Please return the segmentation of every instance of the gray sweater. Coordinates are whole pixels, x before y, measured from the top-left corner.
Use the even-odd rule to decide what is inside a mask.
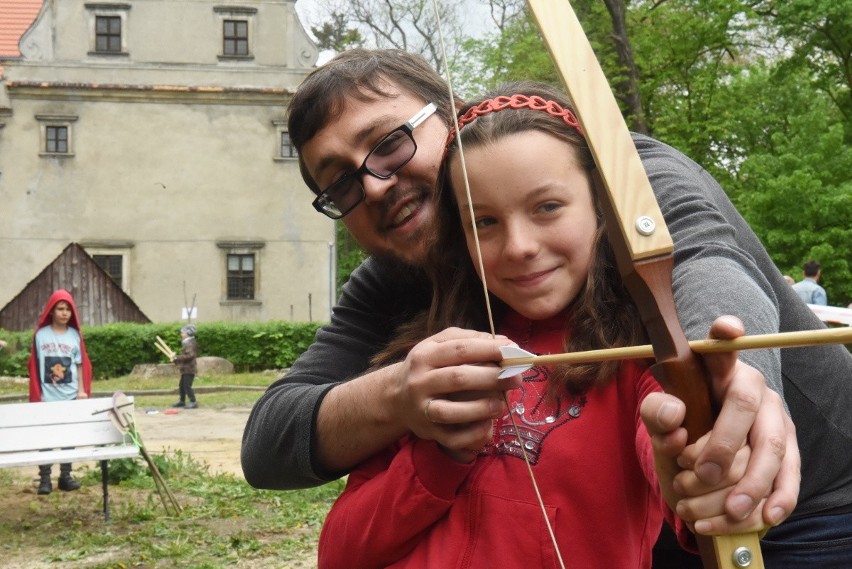
[[[748,334],[816,329],[824,326],[784,280],[759,241],[714,179],[693,161],[663,143],[641,135],[633,136],[675,244],[674,292],[680,320],[689,339],[704,339],[714,318],[728,313],[742,318]],[[336,383],[364,373],[369,365],[369,358],[387,343],[396,326],[429,304],[428,288],[420,274],[389,275],[389,268],[370,258],[351,275],[329,324],[318,332],[315,343],[295,362],[287,376],[272,384],[253,409],[243,435],[242,464],[246,480],[257,488],[294,489],[319,485],[344,474],[320,472],[311,461],[316,412],[324,396]],[[784,396],[796,427],[802,458],[802,485],[795,517],[817,514],[852,512],[852,357],[843,345],[779,350],[741,351],[740,359],[762,371],[770,386]]]

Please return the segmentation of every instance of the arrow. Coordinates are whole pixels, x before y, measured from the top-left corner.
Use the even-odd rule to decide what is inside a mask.
[[[843,344],[852,343],[852,327],[745,336],[728,340],[697,340],[688,342],[690,347],[696,353],[714,353],[756,349],[801,347],[824,344]],[[543,355],[538,356],[516,346],[504,346],[500,348],[503,359],[500,363],[503,370],[498,377],[505,378],[522,373],[535,365],[586,363],[611,360],[654,358],[652,345],[636,346],[595,350],[580,352]]]

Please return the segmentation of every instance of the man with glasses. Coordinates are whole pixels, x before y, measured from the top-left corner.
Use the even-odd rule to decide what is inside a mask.
[[[343,175],[320,193],[312,204],[315,209],[332,219],[340,219],[349,213],[365,199],[366,192],[361,182],[362,177],[367,174],[382,180],[388,180],[413,158],[418,148],[413,137],[413,130],[437,111],[434,103],[428,103],[403,125],[383,137],[369,152],[360,167],[354,171]]]
[[[411,315],[430,306],[429,287],[417,267],[429,247],[434,194],[452,109],[444,82],[421,58],[395,50],[354,50],[342,53],[310,74],[295,94],[289,108],[289,135],[298,152],[303,179],[316,196],[314,207],[332,219],[340,219],[371,256],[352,275],[329,322],[284,378],[273,384],[255,406],[244,432],[242,462],[247,481],[259,488],[292,489],[317,485],[338,477],[409,432],[451,448],[476,447],[491,439],[491,420],[503,412],[502,390],[518,384],[500,383],[488,367],[464,364],[500,360],[498,348],[508,340],[483,333],[450,329],[426,340],[403,362],[372,371],[370,360]],[[725,406],[696,471],[707,480],[715,480],[730,463],[732,452],[748,436],[754,451],[748,474],[729,501],[730,509],[746,513],[770,490],[757,482],[766,472],[781,472],[764,517],[773,523],[784,519],[796,505],[799,451],[779,397],[765,386],[764,377],[781,393],[782,364],[793,417],[811,430],[804,438],[805,472],[814,476],[803,489],[799,509],[805,514],[852,506],[852,480],[842,472],[852,472],[851,420],[838,401],[806,402],[819,387],[852,376],[852,360],[841,346],[802,350],[749,352],[733,357],[714,376]],[[810,311],[798,301],[757,240],[716,183],[690,160],[660,142],[636,135],[635,140],[674,237],[676,248],[675,292],[682,321],[689,337],[703,337],[719,314],[737,314],[751,333],[821,327]],[[681,404],[662,394],[642,409],[651,432],[665,432],[665,414]],[[826,467],[819,465],[820,439],[843,451],[843,458]],[[481,396],[470,401],[456,394],[474,391]],[[705,202],[712,213],[695,210]]]

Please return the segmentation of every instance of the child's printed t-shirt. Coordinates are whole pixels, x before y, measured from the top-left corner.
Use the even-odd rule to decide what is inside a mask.
[[[38,363],[39,377],[42,389],[42,401],[60,401],[77,399],[79,384],[78,372],[82,359],[80,349],[80,335],[75,328],[70,327],[63,333],[57,333],[48,325],[38,330],[35,339],[38,357]]]

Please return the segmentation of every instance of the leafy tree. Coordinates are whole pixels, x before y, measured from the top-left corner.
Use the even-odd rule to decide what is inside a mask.
[[[364,44],[364,39],[358,29],[347,27],[348,21],[346,17],[342,12],[331,12],[331,20],[323,22],[319,27],[312,26],[311,31],[316,38],[318,47],[323,50],[331,50],[337,52],[356,47],[362,47]]]
[[[846,119],[846,143],[852,142],[852,130],[850,120],[852,116],[852,7],[847,0],[763,0],[756,2],[755,8],[768,18],[776,28],[778,37],[786,41],[785,47],[793,54],[788,60],[792,66],[805,65],[810,69],[815,84],[829,96]]]
[[[811,258],[819,260],[823,267],[823,282],[832,304],[846,306],[852,299],[852,269],[849,251],[852,235],[852,148],[844,142],[844,125],[839,111],[830,97],[810,83],[808,71],[802,68],[794,74],[755,67],[743,71],[731,84],[724,96],[729,106],[746,101],[748,105],[740,105],[731,116],[736,119],[725,121],[728,129],[725,139],[718,146],[726,150],[722,155],[732,166],[715,174],[728,190],[738,207],[767,248],[779,269],[790,275],[799,276],[803,262]]]
[[[362,33],[367,36],[360,45],[367,45],[380,48],[397,48],[422,55],[440,70],[444,65],[442,39],[448,53],[454,51],[462,36],[461,0],[437,0],[441,26],[439,27],[432,0],[325,0],[324,5],[326,12],[333,15],[332,29],[345,29],[344,21],[358,29],[358,39],[363,38]]]

